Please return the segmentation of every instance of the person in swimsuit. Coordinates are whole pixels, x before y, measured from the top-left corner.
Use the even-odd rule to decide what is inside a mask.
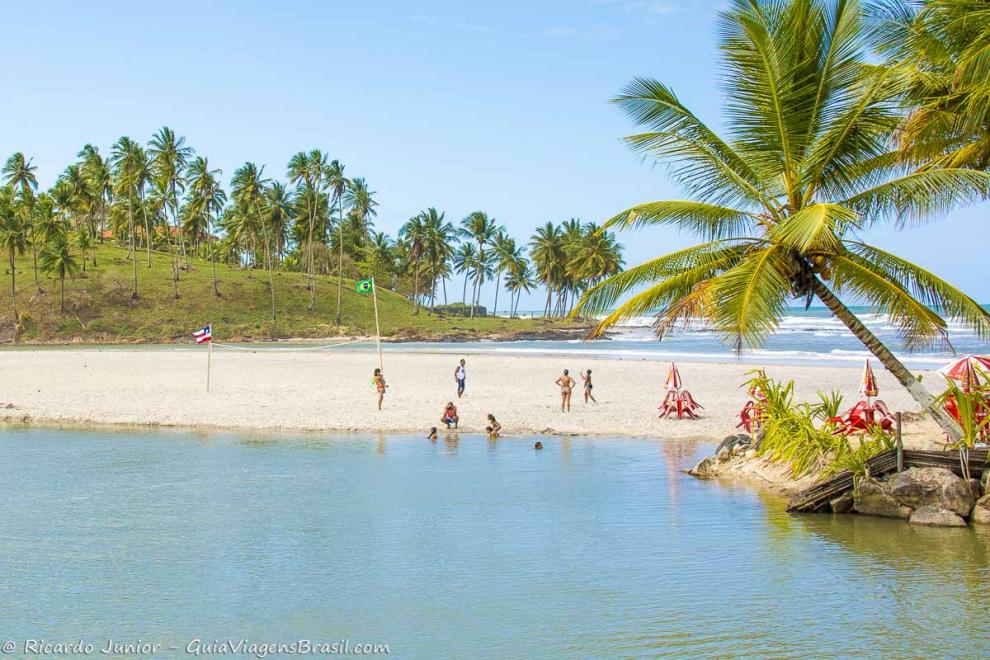
[[[499,437],[500,431],[502,427],[500,423],[496,419],[493,414],[489,413],[487,416],[488,424],[489,424],[486,428],[490,438],[494,439]]]
[[[593,386],[592,383],[591,370],[589,369],[584,372],[581,375],[584,385],[584,402],[588,403],[589,399],[597,404],[597,402],[592,393]]]
[[[463,396],[465,389],[466,373],[465,360],[461,359],[458,366],[455,369],[454,375],[457,386],[457,395],[459,399]]]
[[[383,397],[388,386],[385,381],[380,368],[376,368],[374,371],[373,382],[376,388],[378,395],[378,409],[381,410],[382,408]]]
[[[455,429],[458,427],[459,417],[456,406],[450,401],[448,401],[441,416],[441,422],[444,423],[449,430],[452,424]]]
[[[561,389],[561,411],[564,412],[566,406],[566,411],[570,412],[570,406],[572,390],[576,383],[569,375],[569,371],[565,369],[562,375],[555,382]]]

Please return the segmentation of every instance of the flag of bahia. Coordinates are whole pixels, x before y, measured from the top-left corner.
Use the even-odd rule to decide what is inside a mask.
[[[208,325],[192,334],[195,339],[197,344],[200,344],[211,341],[212,334],[211,325]]]
[[[373,279],[364,279],[356,281],[356,292],[363,294],[369,294],[373,292]]]

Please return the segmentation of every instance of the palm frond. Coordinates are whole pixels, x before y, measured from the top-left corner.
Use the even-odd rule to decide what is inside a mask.
[[[981,305],[958,289],[928,270],[875,246],[855,241],[848,241],[844,244],[851,253],[883,270],[888,279],[896,281],[909,291],[927,307],[934,309],[945,317],[965,324],[982,339],[990,338],[990,314]]]
[[[759,346],[777,329],[790,293],[788,250],[776,246],[749,251],[740,262],[713,280],[711,287],[712,303],[709,316],[715,328],[728,341],[732,341],[737,351],[747,347]]]
[[[848,208],[840,205],[822,203],[807,207],[787,217],[785,221],[771,229],[769,235],[773,243],[802,253],[817,252],[831,253],[837,250],[841,244],[841,237],[849,226],[855,226],[859,223],[857,214]]]
[[[655,225],[665,225],[672,226],[698,234],[707,240],[714,240],[739,236],[754,228],[760,219],[753,214],[737,209],[689,200],[672,200],[645,203],[633,207],[611,218],[604,224],[603,229],[617,228],[622,229]]]
[[[886,277],[886,273],[854,254],[835,257],[832,261],[836,291],[848,295],[878,310],[889,318],[891,323],[897,328],[899,336],[906,347],[910,350],[926,347],[941,347],[947,345],[948,337],[945,322],[941,317],[918,300],[897,281]]]
[[[887,219],[895,219],[899,226],[909,223],[924,223],[958,205],[972,203],[986,197],[990,188],[990,174],[973,170],[957,168],[953,169],[931,169],[921,170],[884,182],[845,199],[840,203],[859,212],[863,218],[864,226],[870,226]]]

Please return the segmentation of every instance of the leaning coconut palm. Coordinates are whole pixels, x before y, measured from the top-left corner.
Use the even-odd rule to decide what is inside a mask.
[[[104,233],[106,229],[107,209],[112,200],[112,183],[110,169],[105,159],[101,157],[97,148],[88,144],[76,156],[81,159],[81,173],[96,204],[95,210],[99,218],[98,227],[95,231],[102,243],[104,239]]]
[[[513,265],[522,255],[522,248],[517,245],[515,240],[509,236],[503,231],[498,231],[493,241],[493,251],[495,262],[496,283],[495,296],[493,304],[493,316],[497,315],[499,291],[502,285],[502,278],[503,274],[509,272]]]
[[[532,270],[529,261],[521,255],[511,264],[506,277],[506,287],[512,297],[514,293],[514,300],[510,301],[510,316],[514,318],[517,316],[519,302],[523,292],[529,293],[536,285],[536,281],[532,275]]]
[[[984,0],[931,0],[922,4],[908,0],[875,0],[871,9],[877,18],[877,48],[888,57],[889,66],[908,75],[911,84],[904,98],[909,110],[900,136],[902,153],[908,161],[917,164],[990,170],[990,64],[990,4]]]
[[[794,0],[789,2],[735,0],[721,16],[721,44],[729,103],[728,137],[720,137],[687,109],[667,87],[654,80],[636,79],[615,100],[645,132],[626,138],[634,150],[663,161],[693,199],[640,204],[607,221],[606,228],[664,225],[694,231],[707,242],[647,261],[601,283],[586,292],[574,313],[604,313],[635,288],[647,287],[608,313],[593,332],[597,336],[621,319],[655,312],[655,329],[661,338],[679,322],[702,319],[738,349],[758,346],[776,330],[790,300],[820,300],[874,354],[953,439],[960,431],[916,378],[843,302],[862,301],[889,317],[909,349],[947,341],[945,316],[967,325],[982,337],[990,336],[990,314],[956,288],[922,268],[858,238],[857,232],[885,223],[921,223],[960,203],[975,200],[987,191],[990,176],[963,168],[903,171],[888,148],[900,118],[896,110],[902,82],[888,70],[868,65],[864,55],[864,12],[857,1]]]
[[[350,185],[350,181],[344,176],[345,166],[337,160],[333,160],[327,165],[325,177],[333,198],[333,205],[337,211],[338,264],[338,281],[335,325],[339,326],[343,277],[343,260],[344,200],[345,194]]]
[[[65,313],[65,277],[73,277],[79,272],[79,265],[72,253],[68,237],[63,232],[54,236],[51,241],[46,244],[41,253],[42,269],[51,276],[57,277],[60,283],[60,313]]]

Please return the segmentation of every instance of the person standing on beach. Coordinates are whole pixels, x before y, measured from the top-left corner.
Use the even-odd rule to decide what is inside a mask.
[[[382,410],[382,405],[383,399],[386,389],[388,386],[385,381],[382,372],[380,368],[375,368],[373,379],[373,383],[376,388],[378,395],[378,410]]]
[[[562,374],[555,382],[561,389],[561,411],[565,413],[565,406],[567,412],[569,412],[572,393],[572,390],[576,383],[574,379],[569,376],[569,371],[565,368]]]
[[[593,397],[592,391],[593,387],[592,382],[592,370],[588,369],[580,375],[584,384],[584,402],[588,404],[589,398],[593,402],[597,404],[597,400]]]
[[[454,374],[457,385],[457,395],[459,399],[463,396],[465,389],[466,374],[465,359],[461,359],[455,370]]]

